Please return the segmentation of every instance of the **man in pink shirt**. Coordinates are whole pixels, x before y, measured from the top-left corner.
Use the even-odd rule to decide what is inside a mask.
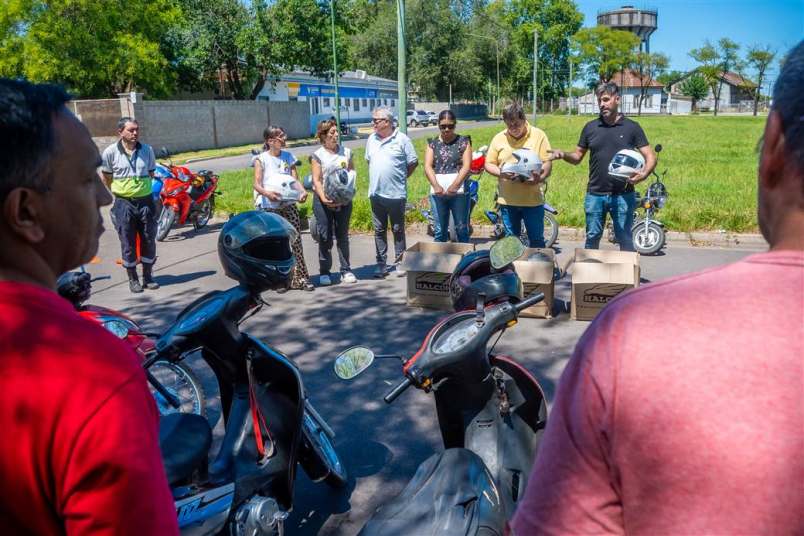
[[[511,524],[516,536],[536,534],[804,534],[804,41],[789,54],[774,89],[773,108],[767,120],[758,171],[758,214],[760,229],[770,245],[770,252],[750,256],[740,262],[651,284],[613,300],[583,335],[562,377],[545,435],[524,497]]]

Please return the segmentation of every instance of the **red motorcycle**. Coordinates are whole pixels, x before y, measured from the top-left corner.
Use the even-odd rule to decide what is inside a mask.
[[[90,274],[82,269],[78,272],[68,272],[59,277],[57,284],[57,291],[59,295],[70,302],[81,316],[99,324],[113,334],[127,343],[143,360],[151,391],[155,398],[160,415],[179,412],[204,415],[204,392],[200,381],[184,362],[174,363],[156,358],[155,342],[150,335],[142,331],[134,321],[120,312],[99,306],[85,304],[91,294],[91,285],[93,281]]]
[[[160,194],[160,198],[163,206],[158,219],[156,238],[159,241],[164,241],[170,230],[175,224],[182,225],[189,219],[196,230],[203,228],[209,221],[214,212],[214,196],[218,194],[217,190],[219,177],[209,170],[201,170],[195,175],[187,167],[173,165],[168,162],[167,166],[171,172],[171,177],[163,179]]]

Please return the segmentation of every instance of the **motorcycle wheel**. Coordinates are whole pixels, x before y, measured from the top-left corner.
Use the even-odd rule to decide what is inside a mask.
[[[214,211],[214,198],[210,197],[204,201],[198,206],[196,215],[193,222],[195,230],[198,230],[206,226],[211,218]]]
[[[555,217],[552,213],[545,211],[544,216],[544,226],[545,248],[551,248],[557,240],[559,231],[559,226]]]
[[[305,471],[312,480],[319,481],[323,477],[323,481],[328,485],[334,488],[340,488],[345,487],[348,481],[348,473],[333,445],[331,439],[309,414],[305,410],[303,422],[303,433],[305,446],[309,448],[313,455],[313,467],[304,467]]]
[[[168,207],[163,207],[158,222],[156,236],[156,240],[161,242],[165,240],[170,230],[174,223],[176,216],[176,212]]]
[[[642,255],[652,255],[658,252],[665,244],[665,231],[660,225],[652,221],[648,223],[646,231],[644,221],[639,223],[632,228],[632,238],[635,250]]]
[[[181,404],[180,408],[175,408],[159,393],[149,383],[149,388],[156,402],[159,412],[162,416],[173,413],[185,413],[205,416],[205,394],[201,382],[190,368],[183,363],[174,363],[164,360],[159,360],[152,364],[148,370],[169,392],[178,398]]]

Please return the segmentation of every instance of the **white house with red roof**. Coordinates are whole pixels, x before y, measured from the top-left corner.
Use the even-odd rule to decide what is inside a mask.
[[[664,91],[663,85],[655,80],[640,78],[639,73],[630,69],[615,74],[611,81],[618,85],[620,89],[620,111],[628,115],[637,115],[643,86],[647,90],[641,107],[641,114],[657,114],[665,112],[663,108]],[[596,97],[593,91],[578,98],[578,109],[580,114],[599,114]]]

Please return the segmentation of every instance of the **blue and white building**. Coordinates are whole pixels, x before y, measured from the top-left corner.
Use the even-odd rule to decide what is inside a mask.
[[[379,105],[388,106],[397,117],[398,103],[397,81],[369,75],[363,70],[341,72],[339,80],[340,114],[341,122],[351,126],[370,123],[372,110]],[[278,102],[296,101],[309,103],[310,131],[313,135],[319,121],[334,116],[336,112],[335,89],[333,81],[316,77],[301,71],[295,71],[278,77],[274,77],[266,81],[256,99]]]

